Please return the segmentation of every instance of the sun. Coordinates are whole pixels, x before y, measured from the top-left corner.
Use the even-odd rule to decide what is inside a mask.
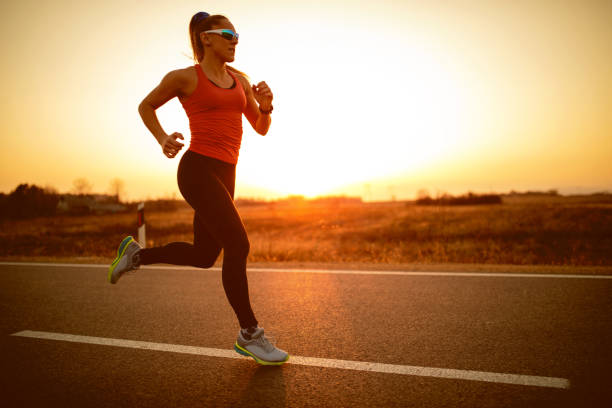
[[[469,136],[468,111],[474,97],[462,87],[461,76],[435,55],[421,48],[405,46],[391,64],[365,67],[358,54],[347,53],[339,59],[337,50],[318,50],[319,56],[326,64],[322,67],[291,54],[296,47],[283,47],[288,65],[263,67],[259,69],[271,78],[268,82],[275,94],[275,109],[269,134],[262,138],[253,134],[245,120],[245,133],[241,155],[241,176],[245,184],[261,186],[286,195],[297,194],[309,197],[331,193],[345,186],[406,173],[416,174],[434,162],[438,163],[457,152]],[[392,52],[383,48],[376,52]]]

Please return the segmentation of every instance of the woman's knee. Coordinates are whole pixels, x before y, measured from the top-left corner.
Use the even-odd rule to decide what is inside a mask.
[[[215,263],[217,258],[202,258],[198,259],[195,266],[201,268],[207,269],[212,267]]]
[[[213,251],[200,250],[196,247],[196,251],[197,255],[194,264],[194,266],[201,268],[207,269],[213,267],[220,253],[220,249]]]
[[[243,259],[247,258],[250,251],[250,243],[247,236],[246,235],[234,240],[228,245],[224,249],[224,251],[234,257]]]

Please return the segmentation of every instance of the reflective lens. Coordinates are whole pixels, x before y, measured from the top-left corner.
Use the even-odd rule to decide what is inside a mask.
[[[215,30],[209,30],[204,32],[207,33],[213,33],[218,34],[224,38],[224,39],[229,40],[238,39],[239,37],[238,33],[236,33],[233,31],[229,29],[213,29]]]
[[[221,33],[221,35],[222,37],[227,40],[233,40],[233,39],[235,36],[237,40],[238,38],[238,34],[230,30],[226,30]]]

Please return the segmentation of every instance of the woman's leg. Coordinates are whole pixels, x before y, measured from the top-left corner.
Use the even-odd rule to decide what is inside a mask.
[[[246,271],[246,261],[250,246],[245,229],[233,201],[235,167],[200,155],[188,150],[182,157],[178,171],[178,184],[182,195],[195,211],[194,220],[194,244],[182,243],[171,243],[163,247],[146,249],[141,249],[141,264],[161,262],[183,265],[211,266],[218,256],[221,247],[225,250],[222,271],[222,281],[226,295],[239,320],[242,328],[258,325],[250,304]]]
[[[160,247],[144,248],[140,251],[140,264],[144,264],[165,263],[177,265],[188,265],[203,268],[209,268],[213,266],[218,257],[221,250],[221,246],[210,234],[196,212],[193,219],[194,235],[194,243],[180,242],[172,242]]]
[[[196,185],[185,184],[181,189],[186,199],[195,210],[200,219],[212,237],[220,244],[224,251],[222,274],[222,280],[225,292],[229,302],[237,316],[241,327],[257,326],[257,322],[251,307],[248,290],[248,282],[246,274],[246,262],[250,247],[245,228],[236,209],[230,193],[218,177],[209,173],[204,176],[199,172]]]

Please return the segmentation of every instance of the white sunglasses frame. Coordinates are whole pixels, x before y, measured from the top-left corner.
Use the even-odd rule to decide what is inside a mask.
[[[217,33],[215,34],[229,33],[233,35],[232,41],[234,39],[238,40],[239,38],[239,34],[229,29],[212,29],[214,30],[208,30],[203,32],[206,33]]]

